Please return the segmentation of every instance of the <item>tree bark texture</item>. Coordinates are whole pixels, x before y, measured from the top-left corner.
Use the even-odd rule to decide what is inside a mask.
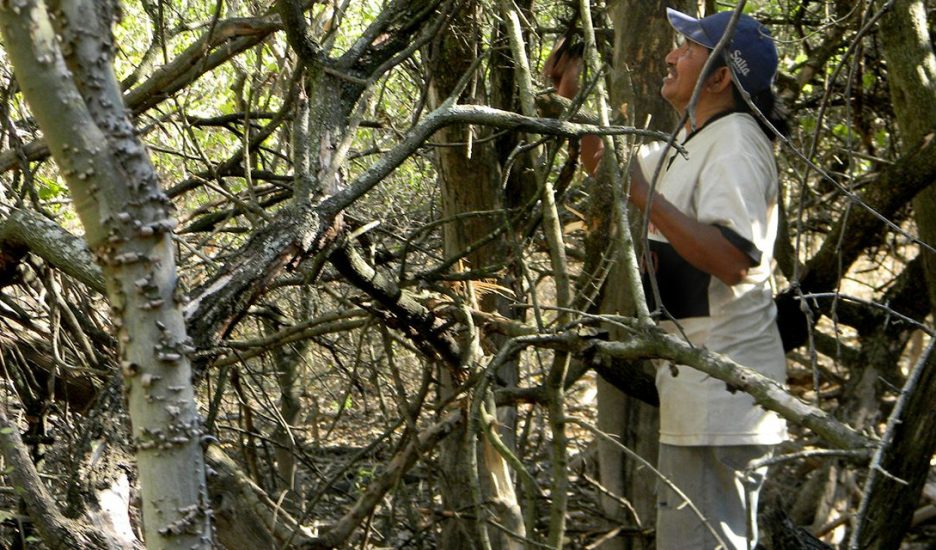
[[[55,223],[29,210],[0,206],[0,250],[20,246],[36,254],[67,274],[86,284],[94,290],[103,294],[105,290],[101,271],[93,262],[93,258],[84,240],[71,234]],[[0,286],[4,285],[0,275]]]
[[[866,491],[863,517],[859,517],[859,536],[852,539],[858,548],[894,548],[898,546],[910,524],[928,474],[930,460],[936,450],[936,430],[932,429],[936,414],[932,406],[932,396],[936,390],[936,358],[931,355],[926,362],[920,377],[913,386],[903,388],[905,403],[891,440],[880,457],[880,467],[887,475],[872,472]],[[927,26],[926,4],[919,0],[897,0],[881,22],[880,37],[888,67],[889,84],[904,147],[932,139],[936,130],[936,58]],[[913,207],[920,238],[927,243],[936,243],[936,189],[929,187],[914,198]],[[936,256],[923,249],[924,270],[929,290],[931,308],[936,309]]]
[[[174,224],[168,215],[168,201],[159,189],[156,174],[129,121],[111,65],[114,51],[110,33],[111,14],[108,3],[78,2],[54,5],[54,20],[46,4],[38,0],[4,4],[0,9],[0,24],[17,79],[69,187],[89,245],[101,266],[120,345],[120,358],[127,391],[140,476],[147,544],[152,548],[206,548],[211,546],[211,531],[206,497],[200,423],[195,407],[188,354],[190,350],[183,320],[170,234]]]
[[[479,247],[474,243],[483,242],[503,221],[503,216],[495,213],[502,209],[501,170],[488,128],[469,125],[452,125],[435,132],[434,141],[450,145],[436,149],[442,194],[442,217],[449,221],[443,226],[443,248],[446,259],[455,258],[476,245],[457,265],[456,271],[478,269],[503,261],[507,254],[504,240],[499,238]],[[476,475],[480,478],[485,501],[492,504],[488,510],[475,510],[470,514],[454,514],[442,525],[441,546],[454,549],[479,547],[475,515],[491,513],[499,524],[518,528],[517,536],[525,536],[522,518],[508,467],[503,458],[489,447],[483,435],[478,461],[465,460],[465,455],[477,447],[469,441],[480,434],[464,433],[468,426],[460,425],[455,433],[441,442],[439,460],[443,503],[447,510],[469,510],[473,508],[471,485]],[[432,75],[429,91],[431,107],[438,109],[450,95],[457,92],[459,83],[474,62],[483,46],[478,17],[481,6],[476,1],[461,3],[443,30],[433,42],[430,55]],[[484,103],[484,78],[480,70],[458,100],[462,103]],[[510,548],[514,539],[499,530],[487,529],[494,550]],[[486,311],[497,311],[502,301],[496,292],[479,298],[474,306]],[[501,381],[516,384],[516,363],[510,362],[499,373]],[[447,399],[455,389],[452,378],[446,374],[442,378],[443,387],[439,398]],[[473,289],[463,288],[461,293],[470,303],[470,297],[477,295]],[[473,464],[477,464],[479,472],[466,471]],[[508,419],[507,425],[512,427],[514,422]]]

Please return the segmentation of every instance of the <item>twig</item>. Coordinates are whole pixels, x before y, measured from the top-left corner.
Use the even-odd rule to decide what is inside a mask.
[[[828,293],[804,293],[801,299],[820,298],[826,298],[839,299],[865,305],[879,309],[885,312],[890,316],[893,316],[931,336],[936,335],[936,330],[935,330],[920,322],[892,309],[888,306],[872,300],[868,300],[836,292]]]
[[[604,173],[610,173],[613,202],[613,214],[616,233],[615,238],[617,260],[623,262],[623,269],[638,319],[648,324],[652,322],[644,293],[632,235],[628,219],[623,177],[616,161],[617,148],[610,136],[603,136],[604,151],[613,152],[612,157],[615,161]],[[580,0],[579,8],[585,41],[585,53],[587,66],[595,68],[600,66],[593,23],[592,23],[590,1]],[[602,126],[610,126],[609,102],[603,79],[595,78],[595,90],[598,101],[598,111],[599,121]]]
[[[566,470],[567,455],[565,426],[563,422],[564,410],[563,388],[571,356],[565,352],[556,352],[547,377],[546,389],[548,417],[553,435],[552,444],[552,497],[547,544],[557,548],[561,546],[564,535],[568,494],[568,474]],[[571,289],[564,243],[562,226],[559,217],[553,185],[539,159],[534,159],[534,171],[541,194],[544,233],[549,247],[549,256],[555,283],[556,301],[560,307],[569,307],[571,298]],[[519,84],[519,93],[523,114],[530,117],[535,116],[536,110],[529,63],[526,53],[518,11],[512,0],[500,0],[501,10],[504,17],[511,50],[513,55],[516,78]],[[556,321],[560,326],[566,323],[569,317],[561,311]]]

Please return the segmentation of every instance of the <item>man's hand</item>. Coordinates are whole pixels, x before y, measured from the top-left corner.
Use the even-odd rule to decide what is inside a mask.
[[[650,221],[666,238],[680,256],[695,267],[718,278],[729,286],[737,284],[742,281],[751,265],[751,259],[735,246],[729,242],[715,226],[701,223],[685,215],[663,196],[655,194],[651,206]],[[631,164],[630,170],[631,182],[629,200],[642,211],[646,210],[650,187],[636,158]]]
[[[629,171],[631,179],[629,200],[642,211],[646,208],[650,187],[644,176],[643,172],[638,161],[635,159],[631,162]]]

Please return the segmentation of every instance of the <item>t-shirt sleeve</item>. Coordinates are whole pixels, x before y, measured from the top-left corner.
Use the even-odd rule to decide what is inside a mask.
[[[674,149],[668,148],[666,143],[658,141],[641,145],[637,150],[636,159],[647,182],[651,183],[658,166],[661,159],[668,149],[672,153]],[[666,169],[666,165],[662,165],[660,172],[661,178]]]
[[[767,231],[769,199],[773,185],[771,172],[756,157],[745,155],[733,155],[719,160],[713,160],[700,175],[694,198],[698,221],[716,226],[729,241],[751,259],[753,266],[760,264],[762,252],[757,245],[763,242]]]

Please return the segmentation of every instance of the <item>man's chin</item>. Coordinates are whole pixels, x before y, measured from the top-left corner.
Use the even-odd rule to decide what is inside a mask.
[[[672,103],[671,99],[672,95],[671,90],[668,86],[668,82],[664,81],[660,89],[660,94],[667,102]]]

